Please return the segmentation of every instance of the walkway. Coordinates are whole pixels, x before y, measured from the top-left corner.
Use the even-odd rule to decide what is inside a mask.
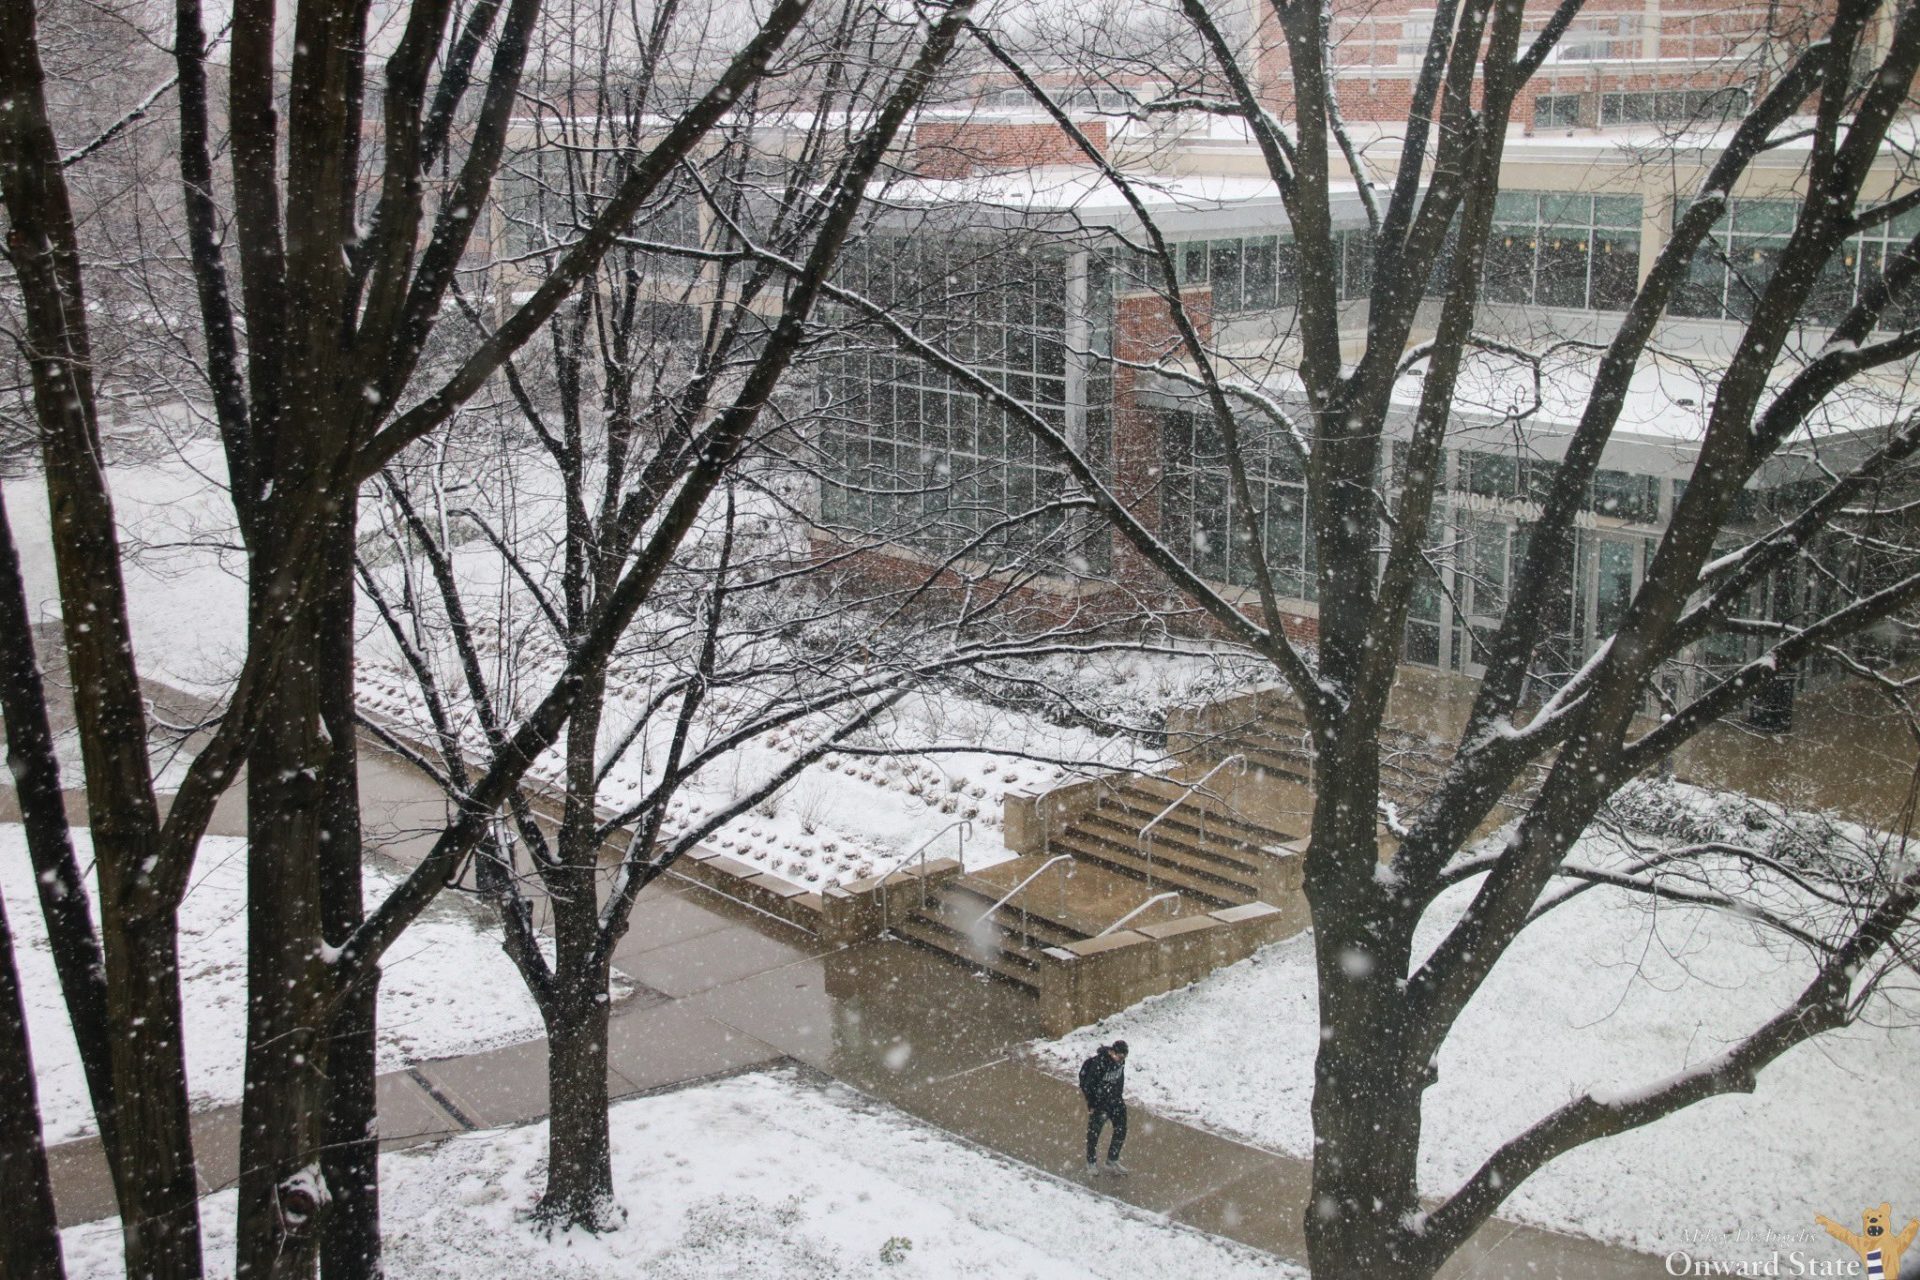
[[[614,962],[637,986],[615,1012],[610,1039],[610,1093],[619,1099],[788,1060],[808,1065],[992,1151],[1066,1178],[1081,1179],[1084,1109],[1075,1087],[1022,1059],[1020,1046],[1040,1033],[1032,1001],[925,951],[891,939],[833,951],[795,927],[728,902],[699,885],[669,879],[644,892]],[[1308,1163],[1221,1137],[1136,1107],[1128,1158],[1135,1176],[1098,1182],[1097,1192],[1296,1261],[1306,1257],[1300,1225],[1308,1187]],[[416,1066],[379,1079],[380,1127],[386,1149],[431,1141],[451,1133],[539,1120],[547,1108],[544,1040]],[[1659,1273],[1659,1259],[1581,1239],[1494,1222],[1442,1274],[1459,1277],[1643,1278]],[[368,843],[404,863],[418,857],[442,819],[442,800],[398,763],[370,748],[362,758]],[[50,1152],[63,1223],[109,1217],[115,1208],[97,1141],[79,1141]],[[206,1111],[195,1118],[201,1176],[209,1192],[231,1184],[237,1167],[238,1106]],[[239,789],[220,805],[214,834],[245,834]],[[0,788],[0,821],[9,818],[11,792]]]

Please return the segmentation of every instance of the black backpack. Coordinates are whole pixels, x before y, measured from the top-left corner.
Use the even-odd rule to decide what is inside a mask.
[[[1101,1062],[1101,1050],[1085,1060],[1080,1067],[1078,1080],[1080,1090],[1090,1106],[1095,1100],[1095,1095],[1103,1068]]]

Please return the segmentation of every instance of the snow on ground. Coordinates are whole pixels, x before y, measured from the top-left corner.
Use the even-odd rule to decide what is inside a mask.
[[[462,903],[444,897],[401,938],[383,962],[379,1014],[379,1068],[384,1071],[427,1059],[470,1053],[543,1035],[539,1013],[500,944]],[[245,841],[211,836],[202,842],[192,883],[180,912],[180,947],[189,1083],[196,1108],[236,1102],[241,1094],[245,1024]],[[49,1142],[62,1142],[94,1131],[94,1118],[47,943],[21,825],[0,823],[0,880],[25,994],[43,1121]],[[397,881],[394,873],[369,864],[364,887],[369,903],[385,896]],[[75,831],[76,851],[86,867],[92,855],[86,830]]]
[[[821,1085],[791,1070],[740,1077],[618,1104],[611,1111],[616,1195],[630,1215],[624,1229],[596,1237],[577,1233],[548,1242],[516,1217],[537,1196],[546,1141],[545,1124],[465,1135],[431,1148],[385,1155],[381,1184],[387,1273],[397,1279],[531,1274],[576,1279],[775,1277],[786,1280],[874,1276],[1067,1280],[1072,1277],[1301,1277],[1304,1272],[1253,1250],[1174,1224],[970,1146],[837,1085]],[[70,1275],[79,1280],[120,1275],[118,1224],[108,1220],[63,1232]],[[210,1276],[231,1276],[234,1192],[203,1201]]]
[[[224,483],[224,460],[217,443],[198,440],[140,465],[111,465],[107,474],[120,534],[130,619],[141,675],[204,697],[224,695],[244,655],[246,607],[244,559]],[[52,621],[60,616],[43,479],[36,474],[6,482],[5,499],[20,557],[30,606],[37,620]]]
[[[1710,1057],[1801,990],[1810,969],[1804,959],[1727,914],[1667,904],[1652,912],[1642,898],[1596,889],[1547,914],[1500,962],[1440,1053],[1438,1084],[1428,1092],[1421,1169],[1423,1187],[1437,1194],[1458,1185],[1492,1150],[1580,1091],[1644,1086]],[[1816,1212],[1848,1220],[1862,1203],[1920,1207],[1920,1167],[1913,1160],[1912,1083],[1920,1069],[1920,1029],[1913,1018],[1881,1009],[1893,1029],[1861,1025],[1798,1047],[1761,1073],[1756,1093],[1711,1099],[1651,1126],[1575,1150],[1527,1181],[1507,1202],[1502,1216],[1655,1250],[1678,1248],[1729,1233],[1810,1229]],[[1142,1103],[1264,1146],[1304,1156],[1312,1150],[1309,1106],[1318,1029],[1311,937],[1302,934],[1182,991],[1150,1000],[1038,1051],[1054,1068],[1069,1071],[1098,1043],[1124,1037],[1132,1049],[1128,1082]],[[1444,893],[1430,912],[1415,950],[1423,952],[1458,918],[1479,883],[1476,879]],[[1589,835],[1582,853],[1605,856]]]
[[[1167,708],[1245,685],[1245,664],[1207,653],[1160,654],[1102,651],[1003,665],[997,674],[982,674],[966,687],[917,690],[881,714],[874,724],[706,838],[707,846],[812,888],[885,873],[931,839],[930,857],[962,855],[969,870],[1008,859],[1001,820],[1008,796],[1042,794],[1067,782],[1121,768],[1162,769],[1168,762],[1141,731]],[[598,803],[611,813],[635,804],[656,786],[676,725],[654,702],[663,683],[680,677],[679,669],[658,657],[680,642],[686,619],[665,608],[639,613],[622,648],[644,658],[614,661],[599,744],[603,758],[619,753],[599,783]],[[844,711],[811,716],[747,738],[686,783],[670,802],[665,834],[670,838],[757,792],[835,727]],[[514,604],[516,585],[478,555],[458,561],[471,595],[468,611],[493,687],[543,691],[560,670],[558,658],[500,621],[532,617],[533,607]],[[773,675],[763,683],[748,671],[703,705],[688,736],[693,744],[719,739],[849,675],[841,669],[786,684],[784,671],[806,665],[802,647],[755,633],[756,660]],[[371,627],[358,644],[357,697],[362,708],[416,743],[435,742],[431,718],[414,676],[386,630]],[[437,682],[472,754],[484,752],[485,736],[460,691],[461,676],[451,672]],[[532,779],[558,786],[564,774],[562,752],[550,749],[530,769]],[[799,592],[764,607],[806,614],[810,605]],[[962,850],[958,823],[971,823]]]
[[[867,735],[870,744],[955,747],[990,743],[996,751],[951,750],[829,757],[716,833],[709,845],[795,882],[817,887],[884,871],[951,823],[970,821],[963,859],[972,869],[1011,857],[1000,832],[1006,796],[1040,793],[1096,770],[1165,763],[1122,726],[1150,721],[1156,711],[1244,685],[1248,673],[1227,659],[1105,653],[1048,659],[1019,672],[1091,722],[1065,726],[1040,713],[949,693],[910,697]],[[245,613],[244,564],[224,487],[224,463],[216,442],[190,440],[179,447],[108,469],[126,560],[129,605],[141,674],[190,692],[222,697],[241,660]],[[806,744],[804,724],[750,741],[682,792],[667,831],[682,830],[783,766]],[[425,714],[411,679],[370,607],[363,606],[358,680],[361,705],[429,742]],[[36,616],[53,620],[59,612],[42,481],[33,476],[7,482],[6,497]],[[649,752],[643,743],[606,774],[602,804],[613,808],[644,791]],[[609,744],[650,691],[638,685],[623,698],[617,670],[605,731]],[[499,565],[464,553],[459,568],[478,598],[498,583]],[[646,628],[683,626],[684,620],[641,614],[630,648],[645,650]],[[929,856],[949,856],[960,850],[958,830],[936,835]],[[540,688],[541,666],[521,661],[512,675],[524,688]],[[559,776],[559,755],[549,752],[533,775],[551,782]],[[161,781],[175,780],[186,762],[169,755],[158,761],[174,770]],[[77,759],[66,759],[66,777],[78,778]],[[516,600],[508,616],[530,616]]]
[[[963,855],[969,869],[1011,858],[1001,835],[1002,808],[1007,794],[1043,792],[1071,778],[1071,766],[983,751],[946,750],[926,753],[828,756],[710,836],[705,844],[796,883],[815,887],[885,872],[931,837],[930,857]],[[1133,741],[1051,724],[1041,718],[961,699],[909,698],[883,728],[890,739],[949,744],[990,742],[1000,749],[1071,761],[1129,763],[1143,753]],[[802,728],[755,737],[688,784],[670,806],[669,835],[728,805],[785,766],[810,743]],[[417,741],[427,739],[425,716],[408,676],[364,654],[358,668],[361,706],[408,727]],[[601,807],[614,811],[642,794],[653,781],[644,751],[633,751],[608,771],[600,789]],[[560,753],[550,751],[537,762],[531,775],[550,784],[560,780]],[[618,725],[625,707],[613,696],[608,723]],[[963,820],[973,824],[961,851],[959,830],[944,830]]]

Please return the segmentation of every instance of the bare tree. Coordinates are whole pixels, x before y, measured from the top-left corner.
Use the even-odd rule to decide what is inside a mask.
[[[277,7],[245,4],[234,12],[226,112],[238,298],[230,291],[205,27],[196,3],[175,7],[182,198],[207,388],[250,565],[249,653],[222,720],[162,820],[153,785],[98,427],[83,264],[28,3],[5,9],[5,191],[44,468],[56,510],[54,540],[98,868],[112,1097],[101,1119],[124,1218],[129,1274],[195,1276],[202,1267],[180,1030],[175,914],[216,798],[246,765],[251,823],[248,1064],[243,1114],[239,1268],[251,1275],[307,1273],[323,1236],[329,1273],[370,1274],[378,1267],[370,1024],[377,960],[482,835],[524,768],[557,738],[575,705],[580,673],[603,661],[781,381],[818,287],[786,289],[738,396],[695,430],[696,443],[634,504],[636,548],[549,693],[491,756],[427,864],[369,917],[361,919],[352,693],[352,552],[360,485],[447,419],[555,314],[676,167],[778,61],[810,11],[806,0],[786,0],[735,31],[687,14],[688,27],[736,50],[716,59],[679,34],[677,7],[659,18],[686,70],[658,106],[663,122],[528,298],[479,341],[436,344],[444,304],[499,165],[541,5],[477,5],[457,22],[449,5],[410,6],[376,40],[366,7],[303,4],[293,16],[292,64],[281,65]],[[868,177],[957,31],[957,11],[895,43],[906,69],[822,197],[810,254],[822,273],[833,258]],[[367,145],[371,71],[385,75],[375,144]]]
[[[1075,504],[1030,488],[1020,504],[950,502],[964,477],[935,475],[905,452],[862,476],[857,514],[827,438],[851,421],[844,367],[867,356],[874,328],[846,307],[829,308],[807,327],[796,383],[752,439],[650,593],[628,638],[583,677],[563,753],[521,789],[477,855],[476,885],[498,908],[510,954],[544,1014],[550,1047],[548,1184],[538,1215],[553,1226],[610,1227],[623,1211],[613,1202],[607,1108],[609,967],[640,893],[703,841],[776,796],[828,754],[899,754],[944,744],[894,741],[889,715],[903,697],[954,687],[977,668],[1137,643],[1100,638],[1111,618],[1037,609],[1013,584],[1064,565],[1079,527],[1062,520]],[[495,406],[474,406],[453,429],[387,468],[379,501],[386,534],[363,547],[359,576],[410,676],[423,752],[376,720],[373,726],[457,799],[470,787],[470,758],[490,752],[596,616],[631,539],[623,494],[649,491],[699,439],[691,428],[758,363],[768,303],[815,234],[826,176],[866,136],[895,81],[870,15],[848,10],[816,86],[791,81],[783,97],[761,94],[604,261],[598,279],[549,324],[546,344],[506,364]],[[645,127],[645,101],[593,66],[583,78],[549,78],[515,163],[504,277],[552,252]],[[938,549],[928,561],[862,576],[861,553],[910,544]],[[767,737],[785,743],[779,767],[740,777],[741,757]],[[868,237],[834,264],[861,273],[888,245]],[[841,493],[836,515],[823,518],[812,499],[821,482]],[[543,915],[555,939],[550,962],[535,931]]]
[[[1139,115],[1201,113],[1232,120],[1257,149],[1289,224],[1296,288],[1285,337],[1257,355],[1222,344],[1219,306],[1165,226],[1155,180],[1127,168],[1067,107],[1062,90],[983,28],[972,33],[1075,145],[1081,163],[1127,206],[1113,233],[1140,257],[1139,279],[1158,294],[1164,342],[1113,357],[1116,367],[1152,379],[1213,444],[1221,521],[1251,600],[1226,587],[1206,544],[1166,531],[1111,464],[886,304],[851,285],[836,292],[908,351],[1023,423],[1072,476],[1068,494],[1098,507],[1138,562],[1184,593],[1225,640],[1264,658],[1305,715],[1317,761],[1305,889],[1312,910],[1322,1029],[1313,1107],[1316,1148],[1306,1234],[1316,1275],[1431,1276],[1529,1174],[1570,1148],[1655,1121],[1707,1096],[1753,1088],[1758,1073],[1792,1047],[1861,1016],[1888,971],[1911,965],[1920,880],[1899,833],[1861,878],[1856,868],[1803,871],[1844,908],[1819,923],[1773,921],[1810,950],[1814,974],[1800,995],[1723,1053],[1636,1093],[1579,1096],[1500,1148],[1459,1188],[1419,1186],[1422,1099],[1451,1028],[1520,933],[1566,897],[1554,885],[1603,883],[1766,915],[1763,904],[1734,892],[1689,899],[1647,864],[1620,872],[1577,865],[1575,842],[1620,788],[1747,704],[1775,676],[1812,662],[1850,670],[1904,698],[1900,668],[1919,590],[1909,513],[1920,419],[1869,379],[1920,354],[1920,335],[1904,306],[1920,246],[1903,239],[1837,303],[1823,273],[1854,238],[1920,201],[1888,143],[1920,64],[1920,16],[1845,1],[1793,38],[1773,41],[1759,90],[1716,138],[1649,273],[1629,280],[1617,329],[1534,344],[1490,337],[1482,326],[1509,115],[1583,8],[1570,0],[1536,16],[1520,5],[1443,4],[1421,53],[1409,110],[1384,124],[1370,150],[1342,120],[1333,10],[1314,2],[1261,8],[1263,42],[1202,0],[1178,7],[1202,59],[1169,68]],[[1402,657],[1422,597],[1454,586],[1452,534],[1433,534],[1447,492],[1449,438],[1466,428],[1466,380],[1486,358],[1510,360],[1537,392],[1509,402],[1523,432],[1539,407],[1539,382],[1571,347],[1588,362],[1564,456],[1532,470],[1528,535],[1499,584],[1500,606],[1470,640],[1482,677],[1431,788],[1409,801],[1383,777],[1390,697],[1407,679]],[[1606,445],[1621,422],[1636,372],[1660,358],[1651,340],[1699,263],[1713,261],[1732,195],[1757,159],[1786,145],[1805,147],[1789,225],[1763,271],[1734,271],[1730,357],[1714,369],[1698,457],[1638,578],[1623,581],[1590,652],[1568,652],[1565,595]],[[1302,476],[1305,545],[1275,542],[1265,484],[1271,464]],[[1429,954],[1414,952],[1415,930],[1443,888],[1478,877],[1473,905]],[[1748,490],[1764,467],[1787,456],[1816,458],[1808,482],[1782,491],[1757,521]],[[1754,617],[1751,602],[1788,570],[1819,581],[1786,608]],[[1808,444],[1810,425],[1843,408],[1858,425],[1845,446]],[[1525,796],[1523,815],[1490,849],[1472,850],[1499,806]],[[1310,641],[1287,629],[1285,600],[1310,592],[1318,610]]]
[[[854,7],[833,11],[810,67],[759,93],[622,237],[590,280],[547,326],[541,348],[503,364],[497,408],[476,410],[384,468],[379,503],[389,532],[360,557],[360,579],[412,676],[433,744],[430,762],[396,739],[458,801],[472,788],[470,759],[496,752],[569,655],[582,652],[639,556],[655,556],[633,637],[574,670],[576,692],[554,795],[560,810],[550,836],[539,820],[539,796],[519,787],[478,855],[478,884],[497,907],[511,956],[542,1012],[549,1040],[550,1151],[539,1217],[553,1228],[615,1226],[607,1104],[609,969],[639,893],[706,835],[763,800],[894,701],[900,681],[873,646],[823,624],[776,639],[761,601],[802,574],[811,550],[769,533],[765,437],[790,435],[794,396],[783,395],[765,428],[743,437],[716,473],[716,507],[664,545],[643,536],[680,476],[706,454],[772,354],[784,360],[814,340],[814,326],[769,338],[785,276],[732,250],[728,226],[747,222],[795,255],[830,261],[857,205],[829,176],[850,167],[870,169],[886,149],[860,153],[891,133],[924,86],[926,66],[902,60],[884,15]],[[635,69],[599,63],[550,67],[529,101],[502,213],[509,254],[486,275],[484,290],[506,289],[522,273],[543,274],[640,154],[654,128],[657,64]],[[802,725],[814,741],[777,775],[742,791],[704,820],[669,831],[666,821],[685,785],[764,733]],[[658,761],[642,798],[604,812],[607,775],[637,752]],[[551,920],[555,956],[547,961],[535,931],[535,895]],[[624,849],[609,879],[602,850],[624,832]],[[494,570],[473,579],[475,556],[498,557]],[[737,496],[761,513],[738,515]]]
[[[13,1099],[0,1132],[0,1187],[7,1193],[15,1218],[0,1241],[0,1255],[10,1276],[58,1279],[64,1275],[50,1178],[37,1101],[37,1089],[18,974],[13,955],[11,933],[0,910],[0,988],[0,1077]]]

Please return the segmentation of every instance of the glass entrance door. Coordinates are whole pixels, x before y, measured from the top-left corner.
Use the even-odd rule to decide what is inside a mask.
[[[1594,579],[1592,644],[1596,645],[1617,631],[1626,614],[1638,584],[1641,538],[1599,536],[1594,542]]]
[[[1507,604],[1511,567],[1512,525],[1497,517],[1463,511],[1458,524],[1459,545],[1456,554],[1452,656],[1454,668],[1477,679],[1485,674],[1485,662]]]

